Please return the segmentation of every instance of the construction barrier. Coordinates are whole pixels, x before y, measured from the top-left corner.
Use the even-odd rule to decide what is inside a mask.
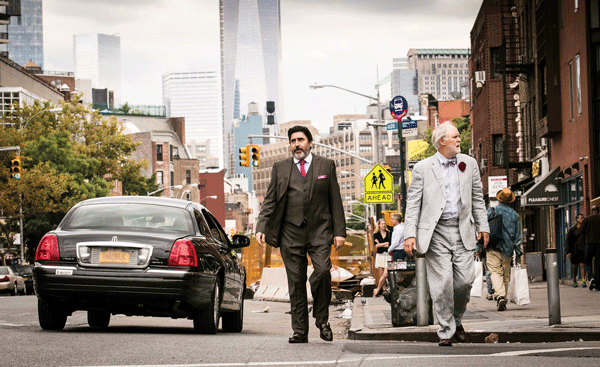
[[[260,299],[270,301],[289,302],[289,292],[286,272],[284,268],[264,268],[262,274],[259,286],[254,295],[254,299]],[[307,289],[308,303],[313,301],[309,282],[307,280]],[[312,273],[312,268],[309,266],[307,273],[307,279]]]

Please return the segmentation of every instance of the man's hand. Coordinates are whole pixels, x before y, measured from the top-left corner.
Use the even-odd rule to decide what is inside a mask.
[[[260,232],[257,232],[256,234],[256,238],[258,243],[261,247],[265,247],[266,244],[265,239],[265,234]]]
[[[482,237],[483,235],[484,244],[484,248],[488,248],[487,247],[489,240],[489,233],[484,232],[480,232],[477,237],[477,241],[479,241]]]
[[[570,260],[572,256],[572,255],[573,254],[569,253],[566,255]]]
[[[416,250],[416,241],[415,237],[409,237],[411,238],[407,238],[404,242],[404,250],[409,256],[413,256],[413,250]]]
[[[335,238],[334,236],[334,246],[336,250],[337,250],[343,246],[345,242],[345,237],[340,236],[336,236]]]

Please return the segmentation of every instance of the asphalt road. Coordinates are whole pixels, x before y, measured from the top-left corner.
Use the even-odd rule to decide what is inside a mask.
[[[0,299],[0,314],[1,366],[177,366],[181,367],[202,366],[212,367],[237,366],[378,366],[482,366],[490,367],[507,365],[556,367],[600,366],[600,342],[585,342],[528,344],[456,344],[451,348],[443,348],[434,343],[351,341],[345,339],[349,321],[340,317],[345,305],[336,305],[331,307],[331,322],[334,333],[334,341],[330,343],[320,340],[315,326],[311,328],[308,344],[290,345],[286,339],[291,335],[289,309],[289,304],[251,300],[246,301],[244,330],[240,334],[219,332],[215,335],[194,335],[191,320],[113,316],[109,328],[102,330],[90,329],[86,323],[86,312],[78,312],[69,317],[65,329],[59,332],[42,331],[37,321],[37,300],[35,296],[2,297]]]

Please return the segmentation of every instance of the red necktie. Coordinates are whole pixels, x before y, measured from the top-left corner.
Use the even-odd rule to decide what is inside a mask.
[[[305,163],[305,160],[301,160],[299,161],[300,165],[300,172],[303,178],[307,177],[306,176],[305,165],[304,167]]]

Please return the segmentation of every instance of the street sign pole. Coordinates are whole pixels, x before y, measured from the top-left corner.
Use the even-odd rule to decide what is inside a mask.
[[[405,98],[401,96],[395,96],[390,102],[390,113],[398,122],[399,153],[400,159],[400,172],[401,170],[400,179],[401,205],[400,211],[404,220],[406,206],[406,194],[405,171],[406,160],[405,157],[405,149],[406,143],[403,135],[402,118],[408,113],[408,104]]]
[[[400,178],[401,205],[400,209],[402,214],[402,218],[405,219],[406,201],[406,197],[407,193],[405,179],[405,148],[406,144],[405,139],[402,135],[402,128],[401,123],[402,122],[398,121],[399,124],[398,133],[399,142],[400,168],[401,173]]]

